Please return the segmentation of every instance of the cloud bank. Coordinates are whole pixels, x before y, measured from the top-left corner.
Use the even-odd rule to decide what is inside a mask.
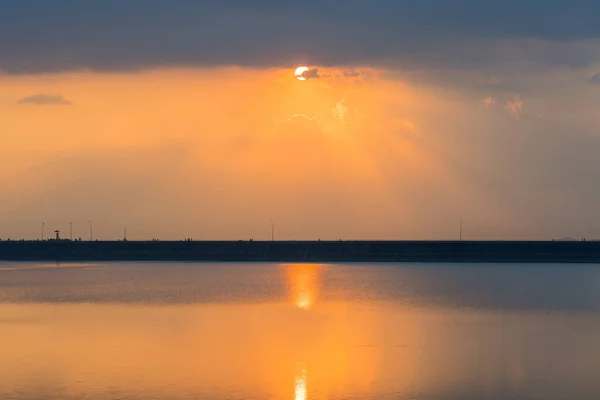
[[[251,2],[236,0],[223,2],[180,0],[169,2],[157,0],[107,0],[100,2],[22,0],[5,4],[0,15],[0,68],[10,73],[31,73],[87,68],[103,71],[147,69],[156,67],[236,65],[252,67],[289,66],[303,63],[317,65],[365,65],[383,67],[410,66],[487,67],[542,65],[588,65],[600,60],[600,25],[596,22],[600,11],[600,2],[589,0],[507,0],[500,2],[482,2],[478,0],[374,0],[370,2],[348,0],[341,3],[337,0],[258,0]]]

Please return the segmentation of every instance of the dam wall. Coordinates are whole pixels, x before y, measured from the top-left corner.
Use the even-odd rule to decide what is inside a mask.
[[[336,262],[487,262],[552,263],[600,263],[600,242],[520,241],[272,241],[86,241],[49,240],[45,241],[0,241],[0,260],[7,261],[164,261],[243,262],[302,262],[313,263]]]

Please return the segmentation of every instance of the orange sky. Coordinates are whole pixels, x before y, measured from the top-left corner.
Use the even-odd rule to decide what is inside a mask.
[[[0,195],[0,238],[38,238],[42,220],[50,230],[68,231],[69,221],[75,224],[75,236],[88,237],[88,220],[92,220],[97,239],[117,239],[127,226],[130,239],[178,239],[191,236],[196,239],[269,239],[271,218],[275,221],[277,239],[385,238],[390,239],[456,238],[460,216],[465,217],[465,237],[545,238],[562,232],[545,224],[547,214],[567,201],[562,191],[541,209],[537,204],[540,198],[550,199],[547,186],[532,194],[523,193],[529,182],[508,163],[510,159],[498,138],[480,134],[491,126],[513,131],[530,122],[514,119],[500,101],[494,111],[484,106],[484,97],[403,78],[382,70],[365,69],[359,77],[349,75],[350,68],[320,69],[321,78],[300,82],[293,77],[293,69],[264,69],[219,68],[154,70],[134,73],[106,74],[84,72],[55,75],[0,76],[0,131],[2,135],[0,181],[4,189]],[[18,104],[19,100],[35,94],[62,95],[71,105]],[[587,213],[574,211],[566,231],[595,234]],[[504,168],[519,181],[501,177]],[[588,207],[585,197],[579,206]]]

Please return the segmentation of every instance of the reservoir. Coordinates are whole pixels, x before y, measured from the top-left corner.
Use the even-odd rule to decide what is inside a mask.
[[[297,400],[348,399],[455,400],[496,399],[597,400],[600,395],[600,264],[568,264],[356,263],[352,264],[284,263],[238,263],[110,262],[74,263],[0,262],[0,399],[13,400],[63,400],[282,399]]]

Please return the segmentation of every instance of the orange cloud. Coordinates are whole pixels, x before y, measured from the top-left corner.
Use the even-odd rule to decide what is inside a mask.
[[[505,107],[508,113],[513,117],[518,119],[519,118],[523,115],[523,103],[519,96],[515,96],[515,98],[506,102]]]
[[[492,107],[496,105],[497,101],[494,97],[490,96],[489,96],[485,98],[484,97],[483,104],[485,108],[487,108]]]

